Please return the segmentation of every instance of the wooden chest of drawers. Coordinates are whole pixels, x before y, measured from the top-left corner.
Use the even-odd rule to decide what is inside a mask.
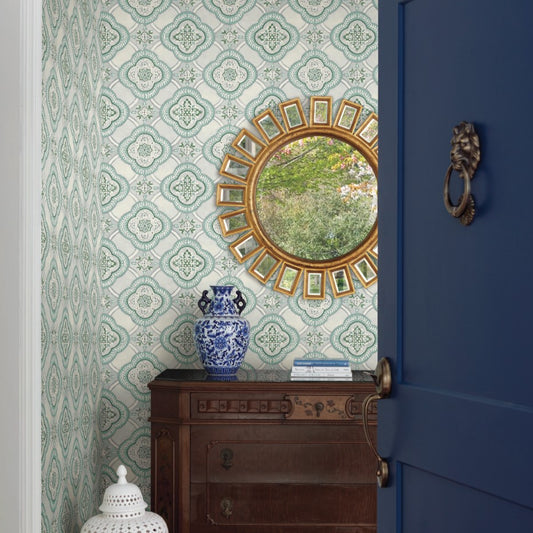
[[[291,382],[279,373],[264,379],[259,371],[257,381],[206,381],[204,371],[166,370],[150,384],[152,399],[152,510],[165,517],[171,533],[368,533],[376,532],[376,461],[364,439],[361,408],[362,400],[375,389],[372,381],[334,382]],[[374,411],[370,416],[372,436],[375,440],[376,416]]]

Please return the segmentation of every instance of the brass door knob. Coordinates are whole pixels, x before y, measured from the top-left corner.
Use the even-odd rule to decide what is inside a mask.
[[[380,456],[371,438],[368,425],[369,407],[372,402],[377,400],[386,398],[390,395],[392,386],[392,377],[390,363],[387,357],[379,360],[375,373],[373,377],[376,387],[376,392],[367,396],[364,400],[362,405],[363,423],[364,434],[368,444],[376,458],[378,462],[376,473],[378,486],[382,488],[387,486],[389,477],[389,469],[387,461]]]

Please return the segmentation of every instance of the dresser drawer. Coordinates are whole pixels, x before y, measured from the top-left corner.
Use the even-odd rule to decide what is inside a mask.
[[[324,526],[335,524],[339,526],[370,526],[375,523],[376,511],[375,484],[367,485],[326,484],[320,485],[282,484],[210,484],[206,485],[196,484],[191,485],[191,524],[208,522],[212,526],[225,526],[224,530],[232,531],[234,526],[267,526],[298,524],[312,526],[315,531],[324,531]]]
[[[200,426],[191,428],[191,482],[292,483],[375,483],[375,462],[364,436],[362,428],[353,424],[345,426],[296,426],[290,425],[282,427],[246,426],[239,427],[222,425]],[[375,439],[375,427],[371,427],[371,434]]]
[[[197,393],[191,394],[191,420],[243,420],[247,419],[307,421],[347,421],[354,420],[360,422],[362,415],[362,403],[366,395],[361,393],[355,394],[326,395],[320,394],[295,394],[273,393],[264,392],[260,394],[248,393],[221,393],[217,395]],[[369,419],[375,421],[377,413],[375,401],[370,407]]]
[[[207,451],[206,482],[279,483],[372,483],[375,479],[375,463],[368,460],[368,445],[364,442],[348,442],[342,443],[325,441],[312,443],[303,441],[283,442],[262,441],[258,442],[229,442],[216,442]]]

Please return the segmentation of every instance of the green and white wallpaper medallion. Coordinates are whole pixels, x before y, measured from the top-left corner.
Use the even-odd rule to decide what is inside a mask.
[[[43,0],[43,22],[43,531],[76,531],[95,509],[106,485],[115,480],[114,469],[123,462],[149,502],[150,492],[149,392],[146,384],[163,369],[171,367],[200,367],[193,340],[193,324],[200,314],[196,301],[211,284],[232,284],[241,290],[249,305],[244,312],[252,327],[250,347],[242,368],[250,374],[261,368],[290,368],[294,357],[346,357],[358,368],[375,368],[377,349],[377,288],[357,288],[355,295],[341,299],[304,300],[300,291],[291,299],[256,281],[228,250],[228,241],[221,236],[217,218],[224,210],[216,207],[214,197],[220,164],[234,136],[265,108],[298,96],[306,106],[311,95],[332,95],[336,106],[344,98],[363,103],[368,112],[377,110],[377,0]]]

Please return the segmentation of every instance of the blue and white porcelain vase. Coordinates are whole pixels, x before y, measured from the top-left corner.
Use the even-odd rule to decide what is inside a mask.
[[[204,290],[200,299],[198,305],[204,316],[195,322],[195,342],[200,359],[209,376],[224,379],[230,379],[235,376],[243,361],[248,347],[250,332],[250,326],[247,320],[240,316],[247,304],[240,291],[236,290],[236,298],[232,299],[231,294],[234,287],[229,285],[226,286],[211,286],[214,295],[211,300],[207,295],[208,291]]]

